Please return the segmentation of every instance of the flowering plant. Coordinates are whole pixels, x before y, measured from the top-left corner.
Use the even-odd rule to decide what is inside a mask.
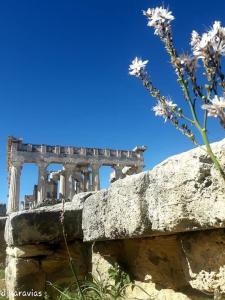
[[[156,99],[157,103],[153,108],[156,116],[162,116],[166,123],[167,119],[178,130],[192,141],[195,145],[200,146],[192,129],[194,127],[197,129],[206,147],[205,149],[216,167],[219,171],[225,181],[225,174],[217,158],[213,152],[209,143],[207,132],[207,121],[208,117],[216,117],[225,130],[225,77],[222,72],[221,59],[225,54],[225,29],[219,21],[215,21],[211,29],[201,35],[193,30],[190,43],[192,50],[192,55],[184,54],[178,55],[174,46],[171,26],[171,22],[175,19],[171,11],[163,7],[157,7],[155,8],[150,8],[142,13],[146,16],[148,21],[147,25],[154,28],[154,34],[158,36],[164,45],[177,76],[177,80],[183,92],[185,100],[188,104],[191,113],[191,117],[187,116],[180,107],[169,99],[161,94],[160,90],[155,87],[150,79],[146,70],[147,60],[144,61],[136,57],[129,67],[129,74],[139,78],[143,83],[144,87],[149,91],[150,95]],[[207,84],[199,84],[197,77],[197,67],[204,69],[203,75]],[[204,116],[202,123],[195,108],[200,104]]]

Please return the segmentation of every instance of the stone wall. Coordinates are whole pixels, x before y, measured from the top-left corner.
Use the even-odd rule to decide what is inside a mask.
[[[73,274],[70,267],[68,251],[64,240],[62,222],[62,204],[53,206],[45,207],[34,210],[21,212],[10,214],[6,224],[5,232],[5,236],[7,243],[7,260],[5,272],[7,289],[9,293],[9,299],[42,299],[46,291],[54,298],[55,291],[49,283],[57,285],[68,286],[73,279]],[[81,210],[74,209],[73,203],[66,203],[64,208],[63,221],[69,252],[74,264],[79,278],[83,278],[88,272],[89,247],[82,242],[81,217]],[[28,293],[27,298],[24,293]]]
[[[19,247],[7,248],[6,284],[8,291],[16,295],[10,295],[10,299],[42,299],[46,291],[51,296],[51,299],[55,299],[56,290],[50,286],[52,284],[63,287],[68,287],[74,279],[69,262],[67,250],[64,243],[52,244],[28,245]],[[77,274],[79,279],[83,279],[88,272],[88,249],[85,244],[77,240],[78,241],[69,242],[68,245],[71,257],[73,260]],[[25,295],[26,292],[27,298]]]
[[[65,204],[63,218],[66,238],[78,277],[83,278],[91,272],[103,280],[107,278],[109,269],[115,262],[122,266],[134,280],[137,285],[134,289],[127,289],[126,299],[186,300],[211,299],[216,295],[225,295],[225,185],[203,150],[196,149],[176,156],[172,157],[158,165],[153,170],[116,181],[108,190],[104,190],[94,193],[87,193],[76,195],[71,202]],[[18,292],[33,291],[39,292],[43,297],[45,290],[55,299],[55,293],[48,282],[67,286],[73,280],[62,230],[62,204],[51,207],[44,207],[30,211],[12,213],[7,221],[5,232],[7,251],[6,279],[8,291],[11,292],[9,299],[41,299],[41,297],[25,297]],[[213,145],[214,150],[225,168],[225,140]]]
[[[158,299],[178,300],[189,299],[213,299],[214,291],[216,287],[225,294],[224,284],[225,284],[224,268],[225,264],[225,250],[223,239],[225,234],[223,230],[210,230],[209,232],[189,233],[148,238],[97,242],[93,248],[92,257],[92,272],[97,276],[101,275],[102,280],[106,278],[109,269],[116,262],[129,273],[134,280],[137,287],[133,290],[127,289],[127,299],[147,299]],[[139,287],[143,288],[145,292],[140,289]],[[220,257],[218,258],[218,252]]]
[[[212,299],[216,289],[225,294],[225,233],[224,229],[211,230],[162,236],[96,242],[92,245],[78,240],[68,242],[69,249],[78,277],[82,280],[90,272],[102,280],[107,279],[109,269],[117,262],[131,277],[137,286],[133,290],[127,289],[127,299],[149,299],[149,295],[154,299],[178,300],[189,299],[195,300],[200,299]],[[6,282],[8,291],[17,295],[10,295],[10,299],[44,299],[40,297],[24,297],[24,291],[29,293],[35,292],[42,295],[46,292],[50,295],[52,299],[56,299],[56,290],[49,283],[66,287],[75,280],[69,264],[67,251],[63,241],[59,242],[53,242],[20,246],[12,246],[7,248]]]

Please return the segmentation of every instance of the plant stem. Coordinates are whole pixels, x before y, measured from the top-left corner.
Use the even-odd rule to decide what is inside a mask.
[[[203,128],[200,133],[201,133],[202,138],[204,142],[208,153],[215,166],[219,171],[225,182],[225,174],[217,158],[214,154],[211,148],[206,132]]]
[[[212,150],[209,142],[208,137],[206,133],[206,127],[202,128],[199,122],[194,108],[190,97],[186,83],[181,79],[183,86],[185,95],[188,101],[191,111],[194,121],[194,123],[196,127],[200,133],[204,143],[206,147],[207,152],[209,155],[212,161],[224,180],[225,182],[225,174],[217,158],[214,154]]]

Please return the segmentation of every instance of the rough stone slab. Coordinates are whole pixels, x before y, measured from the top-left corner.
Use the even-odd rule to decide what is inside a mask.
[[[82,192],[74,195],[73,200],[72,198],[73,206],[74,208],[78,210],[83,209],[83,206],[86,199],[95,193],[97,192],[94,191],[91,191],[87,192]]]
[[[225,232],[224,228],[219,230],[212,230],[201,232],[197,232],[185,234],[181,236],[181,244],[184,255],[183,263],[183,267],[186,275],[186,279],[193,288],[202,292],[213,295],[217,293],[225,295]]]
[[[182,250],[179,236],[185,237],[187,233],[182,234],[137,239],[118,240],[108,241],[98,241],[93,244],[92,249],[92,273],[96,278],[100,278],[105,282],[109,281],[109,271],[116,263],[123,269],[128,272],[130,276],[134,281],[135,287],[130,287],[126,289],[125,299],[136,299],[147,300],[151,299],[158,300],[210,300],[204,294],[192,288],[186,279],[183,268],[182,259],[185,255]]]
[[[43,299],[45,286],[45,273],[41,270],[39,260],[30,259],[16,258],[8,255],[7,259],[7,263],[6,267],[5,272],[7,291],[9,296],[9,300],[20,300],[39,299]]]
[[[8,246],[15,246],[31,244],[49,243],[53,243],[58,242],[63,239],[62,230],[62,225],[60,221],[61,214],[62,210],[62,204],[58,204],[54,206],[48,206],[32,210],[13,213],[9,216],[6,223],[5,234],[5,239]],[[65,204],[64,221],[64,226],[66,234],[67,240],[81,239],[82,237],[81,219],[82,215],[81,210],[77,210],[71,201]]]
[[[53,250],[51,250],[49,246],[45,245],[24,245],[26,246],[14,247],[7,247],[6,250],[6,254],[15,257],[20,258],[29,257],[44,256],[53,254]]]
[[[103,240],[110,239],[123,239],[137,237],[162,235],[174,233],[225,227],[225,183],[217,170],[216,170],[206,152],[200,148],[194,149],[171,157],[161,163],[149,171],[134,175],[128,177],[114,182],[110,188],[96,193],[87,198],[84,203],[82,222],[83,232],[85,241]],[[212,148],[220,160],[225,170],[225,139],[217,143],[212,144]]]

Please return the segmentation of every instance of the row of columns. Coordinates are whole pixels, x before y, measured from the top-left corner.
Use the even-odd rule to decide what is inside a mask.
[[[10,169],[10,178],[8,208],[8,213],[18,211],[19,209],[20,178],[22,166],[22,162],[13,162]],[[76,165],[72,164],[66,164],[64,167],[64,171],[60,174],[59,183],[59,192],[64,199],[69,199],[71,200],[78,189],[77,182],[74,178],[74,172],[76,172]],[[82,191],[96,191],[100,190],[100,181],[99,174],[100,164],[91,164],[90,169],[86,168],[82,170],[83,174],[83,182]],[[46,198],[47,166],[48,168],[48,164],[44,162],[40,162],[38,165],[38,180],[37,203],[39,204],[43,202]],[[119,165],[113,165],[117,179],[122,178],[122,170],[123,166]],[[90,179],[90,174],[92,175]]]

